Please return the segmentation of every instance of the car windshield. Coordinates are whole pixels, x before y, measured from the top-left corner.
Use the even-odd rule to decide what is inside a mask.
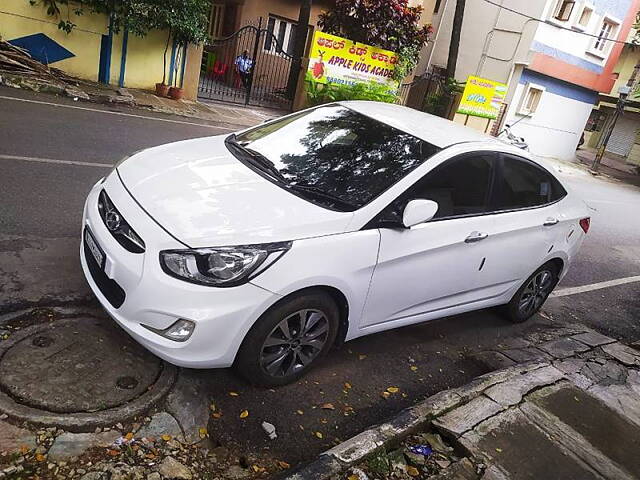
[[[276,183],[302,198],[326,208],[341,211],[353,211],[367,204],[439,150],[439,148],[413,136],[341,105],[327,105],[289,116],[231,137],[227,141],[231,152],[242,161],[265,172]]]

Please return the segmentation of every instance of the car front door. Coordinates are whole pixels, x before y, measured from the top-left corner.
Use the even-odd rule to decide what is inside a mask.
[[[389,323],[399,326],[445,315],[444,311],[455,307],[473,304],[484,298],[484,285],[480,274],[491,252],[491,237],[495,230],[493,216],[487,215],[493,179],[498,156],[491,152],[473,152],[450,159],[427,174],[390,205],[372,222],[373,226],[399,220],[408,201],[416,199],[428,199],[436,201],[440,208],[431,221],[409,228],[380,228],[381,240],[378,263],[374,272],[360,327],[375,330],[390,328]]]

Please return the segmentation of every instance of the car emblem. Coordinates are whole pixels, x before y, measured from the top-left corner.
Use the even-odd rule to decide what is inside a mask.
[[[117,212],[113,210],[108,210],[105,215],[105,223],[108,229],[113,232],[117,231],[120,228],[122,220],[120,216]]]

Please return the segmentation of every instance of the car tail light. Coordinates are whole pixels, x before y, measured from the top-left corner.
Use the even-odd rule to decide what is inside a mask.
[[[590,217],[588,217],[581,219],[579,222],[580,225],[585,234],[587,233],[590,227]]]

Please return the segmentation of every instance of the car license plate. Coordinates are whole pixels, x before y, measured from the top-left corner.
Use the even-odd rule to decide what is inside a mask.
[[[93,237],[92,233],[90,231],[87,226],[85,230],[84,240],[89,250],[100,268],[102,269],[104,265],[105,255],[101,248]]]

